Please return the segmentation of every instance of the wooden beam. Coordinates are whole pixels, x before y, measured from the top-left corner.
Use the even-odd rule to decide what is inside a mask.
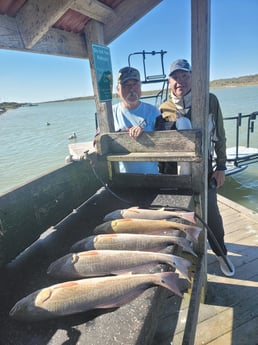
[[[96,104],[98,123],[99,129],[101,133],[110,132],[114,131],[113,115],[112,108],[112,101],[104,102],[100,102],[99,99],[98,92],[96,71],[95,69],[92,48],[92,44],[104,44],[104,37],[103,24],[92,20],[86,25],[85,32],[85,36],[90,65],[91,74],[95,100]]]
[[[25,46],[28,49],[34,46],[47,32],[52,25],[69,9],[74,0],[68,0],[57,1],[47,0],[42,1],[34,0],[28,0],[24,5],[19,12],[16,17],[18,27]]]
[[[122,161],[135,162],[149,161],[160,162],[196,162],[200,161],[200,157],[196,156],[196,153],[192,151],[193,152],[183,152],[177,153],[179,152],[166,151],[162,152],[158,151],[153,151],[155,152],[141,152],[125,153],[121,153],[115,154],[111,153],[107,156],[107,160],[113,162],[118,162]]]
[[[163,188],[167,190],[171,190],[174,193],[179,190],[181,194],[183,191],[188,191],[188,193],[192,193],[193,191],[191,187],[192,186],[191,175],[181,175],[159,174],[140,174],[132,173],[134,174],[124,173],[114,173],[112,176],[112,186],[123,188],[126,186],[126,188],[158,188],[158,189]]]
[[[210,0],[192,0],[192,113],[192,123],[195,128],[200,128],[207,129],[209,104],[209,72],[210,64],[209,66],[210,54]]]
[[[112,21],[116,20],[116,15],[114,10],[102,3],[96,0],[95,1],[89,0],[80,0],[75,2],[74,2],[70,8],[82,14],[102,23],[107,23],[108,21]]]
[[[206,254],[203,255],[199,255],[197,262],[196,273],[195,271],[194,279],[191,296],[188,310],[183,339],[181,345],[195,345],[195,336],[199,310],[200,302],[203,301],[203,289],[204,279],[206,272]]]
[[[84,36],[56,29],[51,29],[29,50],[25,47],[23,41],[19,32],[15,18],[2,15],[0,15],[1,38],[0,43],[0,49],[7,49],[21,51],[26,52],[30,52],[69,57],[84,58],[88,58],[88,55],[86,46]]]
[[[25,49],[24,46],[21,36],[17,27],[16,21],[15,18],[6,16],[4,15],[0,15],[0,27],[1,32],[0,49],[12,49],[21,50]]]
[[[51,55],[55,55],[76,58],[88,58],[88,54],[86,45],[84,35],[79,35],[71,32],[67,32],[62,30],[52,28],[29,50],[32,52],[41,53]]]
[[[155,160],[160,156],[164,155],[164,158],[168,157],[167,161],[169,161],[169,157],[173,162],[177,156],[182,158],[181,161],[187,160],[188,162],[193,156],[198,160],[201,156],[201,131],[192,130],[170,131],[165,131],[143,132],[141,136],[136,140],[132,138],[125,132],[119,132],[102,134],[98,137],[96,142],[97,146],[97,152],[102,155],[110,154],[119,155],[123,155],[131,153],[135,153],[135,157],[142,154],[146,155],[147,160]],[[153,154],[153,159],[147,158]],[[140,158],[134,160],[140,160],[141,156]]]
[[[203,162],[194,166],[193,176],[194,182],[202,194],[202,203],[203,219],[205,220],[207,216],[207,193],[208,171],[208,125],[209,103],[209,77],[210,41],[210,0],[192,0],[192,30],[191,28],[192,36],[192,120],[193,128],[201,128],[203,133]]]
[[[115,21],[111,20],[106,23],[104,29],[104,43],[107,45],[113,41],[117,37],[141,18],[148,12],[163,0],[131,0],[129,1],[124,1],[115,9],[115,13],[117,18]]]
[[[102,44],[108,44],[155,6],[163,0],[144,0],[140,2],[136,0],[124,1],[115,11],[98,1],[84,0],[66,0],[58,1],[46,0],[42,1],[34,0],[28,0],[23,6],[14,18],[6,16],[0,15],[1,35],[1,43],[0,48],[5,49],[13,49],[21,51],[29,51],[39,53],[58,55],[83,58],[88,57],[87,49],[84,50],[85,45],[80,37],[64,31],[56,29],[51,28],[61,16],[70,8],[80,12],[105,24],[103,32],[103,37]],[[67,47],[63,46],[67,43]]]
[[[192,0],[191,7],[191,21],[192,25],[191,29],[192,37],[192,120],[193,128],[202,128],[202,154],[203,158],[201,163],[192,164],[192,176],[193,182],[200,194],[200,204],[196,206],[199,208],[202,219],[207,223],[207,201],[208,179],[208,125],[209,103],[209,90],[210,34],[210,0]],[[206,253],[207,243],[207,235],[205,230],[200,240],[200,245],[203,245],[204,251],[201,266],[197,270],[196,281],[198,278],[198,283],[194,283],[194,288],[192,294],[193,305],[189,307],[189,314],[187,320],[184,337],[182,345],[194,345],[195,341],[195,334],[198,316],[198,312],[201,295],[201,286],[205,294],[206,290],[207,276],[207,257]]]

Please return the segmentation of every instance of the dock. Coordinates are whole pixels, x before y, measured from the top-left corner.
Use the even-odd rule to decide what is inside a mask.
[[[258,213],[252,211],[233,202],[228,199],[218,195],[218,201],[223,220],[225,231],[225,240],[228,250],[228,255],[234,264],[236,269],[236,273],[234,277],[226,277],[221,273],[215,256],[212,251],[208,249],[207,261],[208,261],[207,291],[205,303],[200,304],[195,340],[194,345],[258,345],[258,273],[257,269],[258,265]],[[175,305],[167,303],[167,312],[160,321],[153,345],[182,345],[183,330],[185,325],[186,317],[186,311],[181,307],[175,332],[168,326],[172,324],[173,314]],[[188,294],[185,294],[183,303],[187,303]]]

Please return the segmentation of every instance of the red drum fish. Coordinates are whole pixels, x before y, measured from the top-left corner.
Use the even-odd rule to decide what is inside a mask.
[[[117,250],[93,250],[76,253],[70,253],[62,257],[51,263],[47,270],[47,273],[59,279],[73,279],[87,277],[124,274],[125,273],[150,273],[146,270],[154,269],[158,264],[166,264],[172,267],[184,277],[189,280],[189,274],[188,270],[191,265],[191,262],[185,259],[175,255],[167,254],[156,252],[133,251]]]
[[[9,314],[12,318],[22,321],[37,321],[55,318],[61,316],[84,312],[94,309],[101,308],[110,308],[119,307],[128,303],[140,295],[145,290],[154,286],[161,286],[168,289],[182,298],[182,295],[178,286],[179,282],[178,274],[171,272],[163,272],[152,274],[141,274],[133,275],[129,274],[105,277],[91,278],[61,283],[38,290],[18,301],[11,310]]]
[[[164,208],[158,209],[142,209],[138,207],[130,207],[132,208],[124,209],[119,209],[109,213],[105,216],[103,220],[105,221],[109,221],[117,219],[125,218],[144,219],[160,220],[164,219],[179,218],[183,219],[189,221],[187,222],[195,223],[194,214],[194,212],[172,211],[165,210]]]
[[[113,233],[134,233],[168,235],[172,235],[175,230],[179,230],[184,232],[189,240],[197,242],[201,228],[196,226],[184,224],[167,220],[159,220],[137,219],[131,219],[119,219],[111,221],[105,222],[95,227],[94,231],[93,229],[94,234]]]
[[[196,256],[192,248],[190,241],[183,237],[171,236],[150,235],[142,234],[115,233],[113,234],[108,234],[96,235],[90,236],[75,243],[71,248],[71,252],[78,252],[90,250],[128,250],[151,251],[159,251],[168,247],[175,244],[181,247],[183,251],[190,253],[195,256]]]

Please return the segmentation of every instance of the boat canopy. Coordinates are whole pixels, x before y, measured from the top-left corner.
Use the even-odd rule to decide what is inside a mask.
[[[142,17],[154,7],[159,4],[162,0],[132,0],[128,1],[124,0],[101,0],[97,1],[87,0],[65,0],[61,1],[53,0],[0,0],[0,25],[1,29],[0,42],[0,48],[28,52],[41,53],[51,55],[57,55],[76,58],[88,58],[89,54],[85,31],[89,30],[94,21],[98,23],[103,27],[103,44],[108,45]]]

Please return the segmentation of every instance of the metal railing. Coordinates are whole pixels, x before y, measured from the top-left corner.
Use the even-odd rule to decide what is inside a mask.
[[[244,164],[246,165],[249,164],[258,162],[258,152],[253,152],[248,153],[244,154],[239,152],[240,144],[240,129],[242,125],[244,119],[247,119],[246,136],[246,148],[250,148],[250,137],[251,133],[254,133],[254,129],[255,121],[258,115],[258,111],[256,111],[249,114],[244,115],[240,113],[236,116],[231,117],[227,117],[222,120],[227,121],[235,121],[236,134],[235,141],[235,148],[236,150],[234,158],[228,158],[227,161],[232,163],[233,162],[235,166],[240,166]],[[256,149],[252,150],[256,151]],[[258,147],[257,150],[258,151]]]
[[[167,99],[168,91],[168,79],[167,79],[164,67],[164,56],[167,52],[162,50],[160,51],[146,51],[144,50],[140,52],[135,52],[128,55],[128,66],[129,66],[133,65],[131,61],[133,56],[137,56],[136,55],[141,57],[141,61],[143,72],[143,74],[141,82],[143,84],[149,84],[160,83],[162,84],[157,93],[142,96],[141,99],[155,99],[155,105],[159,105],[160,104]],[[147,71],[146,60],[148,56],[152,57],[156,55],[160,57],[160,70],[158,74],[148,74]]]

